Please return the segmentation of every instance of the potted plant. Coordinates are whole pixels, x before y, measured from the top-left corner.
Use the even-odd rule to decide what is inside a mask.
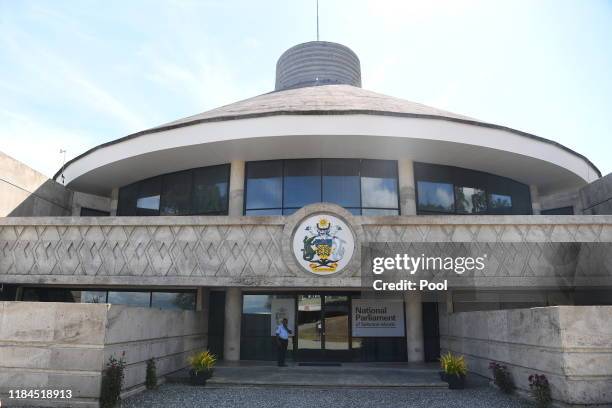
[[[465,388],[465,379],[467,372],[467,365],[463,356],[455,355],[450,352],[448,352],[440,358],[440,359],[444,372],[445,379],[449,385],[449,389],[461,389]]]
[[[192,385],[205,385],[207,380],[211,377],[217,360],[215,355],[207,351],[197,353],[189,358],[189,364],[191,365],[190,376]]]
[[[530,390],[533,397],[536,403],[536,407],[541,408],[545,408],[550,407],[552,403],[552,399],[550,386],[548,381],[545,375],[541,374],[533,374],[528,377]]]
[[[440,363],[441,371],[439,371],[439,375],[441,380],[447,382],[446,367],[447,362],[450,355],[450,353],[449,353],[442,355],[439,359]]]
[[[511,394],[514,391],[515,387],[511,374],[507,367],[507,366],[500,364],[496,362],[490,362],[489,368],[492,372],[494,380],[494,384],[503,392],[507,394]]]

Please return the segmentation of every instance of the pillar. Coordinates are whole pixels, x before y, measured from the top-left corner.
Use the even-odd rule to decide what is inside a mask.
[[[405,307],[406,325],[407,357],[407,361],[410,363],[415,363],[424,362],[424,338],[422,316],[422,299],[421,292],[417,291],[405,291],[404,294]]]
[[[400,215],[416,215],[416,197],[415,192],[414,169],[414,165],[412,160],[404,159],[398,160],[398,179],[399,185],[400,207]]]
[[[229,361],[240,361],[240,347],[241,325],[242,303],[241,291],[240,288],[231,287],[233,288],[227,288],[225,299],[225,315],[224,338],[224,360]]]
[[[240,160],[235,160],[231,162],[229,189],[229,207],[228,212],[229,216],[242,216],[244,207],[244,194],[245,172],[245,162]]]
[[[110,213],[111,216],[115,216],[117,215],[118,201],[119,189],[117,188],[113,188],[111,192]]]
[[[536,185],[531,185],[529,186],[532,205],[532,211],[533,215],[537,215],[541,214],[541,206],[539,193],[538,188]]]

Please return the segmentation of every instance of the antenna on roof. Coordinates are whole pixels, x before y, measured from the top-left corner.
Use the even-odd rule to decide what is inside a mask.
[[[319,41],[319,1],[317,0],[316,3],[316,13],[317,31],[317,41]]]

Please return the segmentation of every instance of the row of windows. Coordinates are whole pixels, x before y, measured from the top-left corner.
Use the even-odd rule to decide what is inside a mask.
[[[342,206],[355,215],[399,215],[398,177],[396,161],[361,159],[297,159],[247,162],[245,172],[245,198],[244,215],[290,215],[303,206],[314,203],[327,202]],[[414,163],[418,214],[531,214],[531,200],[528,186],[506,178],[476,171],[454,167],[419,163]],[[118,215],[227,215],[230,165],[221,165],[187,170],[146,179],[121,188],[119,194]]]
[[[417,207],[419,214],[434,214],[438,213],[451,214],[532,214],[530,193],[528,186],[510,179],[482,172],[454,167],[419,163],[415,163],[414,167],[416,183]]]
[[[117,215],[124,216],[186,215],[227,215],[228,207],[229,174],[230,169],[229,164],[187,170],[155,177],[140,181],[121,188],[119,192]]]
[[[297,159],[251,162],[246,165],[246,188],[245,215],[287,215],[308,204],[322,202],[334,203],[345,208],[355,215],[399,215],[397,161],[354,159]]]
[[[193,291],[178,291],[174,292],[162,291],[142,291],[144,290],[132,291],[125,290],[117,291],[110,291],[102,289],[46,288],[27,287],[23,289],[22,295],[20,300],[25,301],[58,302],[81,303],[105,303],[125,305],[137,307],[146,307],[166,309],[195,310],[196,300],[196,293]]]

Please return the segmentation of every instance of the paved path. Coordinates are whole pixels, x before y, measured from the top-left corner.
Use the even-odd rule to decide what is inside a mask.
[[[209,385],[272,386],[347,387],[436,387],[447,388],[447,384],[439,379],[437,366],[427,366],[361,365],[345,364],[339,367],[315,367],[292,366],[284,368],[279,368],[275,366],[227,366],[217,367],[213,377],[209,381]],[[169,381],[188,383],[188,371],[184,370],[170,376]]]
[[[522,408],[533,407],[530,403],[513,396],[507,396],[487,385],[481,381],[477,381],[464,390],[409,388],[336,388],[302,387],[198,387],[173,383],[164,384],[157,390],[147,391],[124,400],[121,408],[196,408],[249,408],[253,407],[288,408],[301,408],[312,407],[323,408],[334,407],[343,408],[363,407],[374,408],[400,408],[404,407],[425,408]]]

